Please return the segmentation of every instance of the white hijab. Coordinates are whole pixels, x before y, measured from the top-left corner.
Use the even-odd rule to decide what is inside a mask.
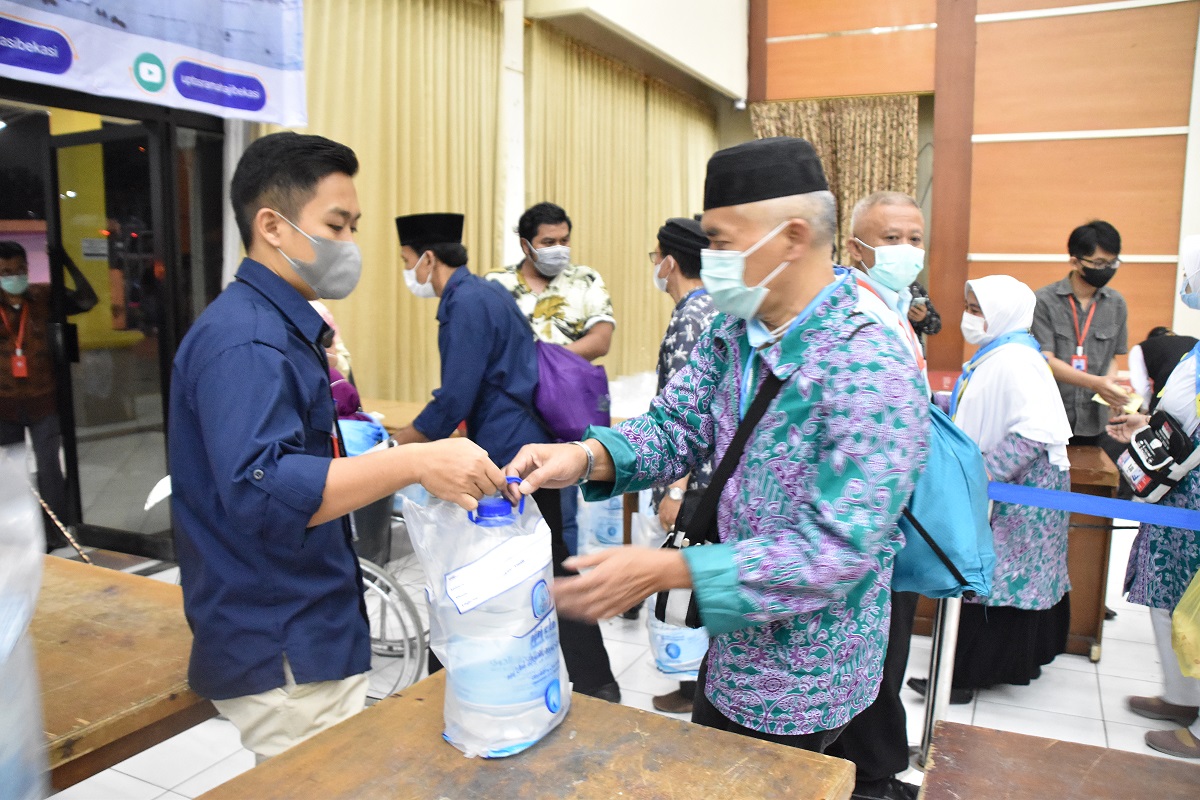
[[[960,398],[955,417],[955,423],[987,453],[1013,431],[1027,439],[1047,445],[1051,463],[1064,470],[1070,469],[1065,447],[1072,433],[1057,385],[1043,356],[1035,349],[1018,341],[1002,345],[989,353],[980,361]],[[1030,329],[1037,298],[1025,284],[1008,275],[997,275],[969,281],[966,288],[974,293],[987,324],[986,344],[1002,334]]]

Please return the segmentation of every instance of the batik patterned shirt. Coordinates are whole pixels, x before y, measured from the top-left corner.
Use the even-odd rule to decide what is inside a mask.
[[[518,265],[488,273],[484,277],[501,285],[514,297],[521,311],[530,322],[537,338],[542,341],[567,346],[580,339],[598,322],[615,323],[611,299],[603,279],[597,271],[583,265],[569,265],[563,272],[551,279],[544,291],[536,295],[529,286]]]
[[[794,735],[837,728],[870,705],[877,695],[887,642],[893,560],[904,539],[895,524],[928,455],[928,407],[915,366],[896,334],[856,311],[857,287],[843,275],[825,302],[780,340],[756,352],[751,366],[752,386],[760,386],[768,368],[783,381],[722,493],[717,516],[721,544],[684,549],[703,621],[711,636],[706,695],[725,716],[746,727],[773,734]],[[676,480],[712,456],[719,460],[728,448],[740,421],[741,377],[751,352],[744,321],[719,314],[695,346],[690,363],[676,375],[646,413],[611,429],[588,429],[610,452],[617,472],[614,484],[589,484],[584,491],[589,500]]]
[[[1067,562],[1069,512],[997,502],[993,504],[990,521],[993,532],[996,558],[991,596],[967,601],[1028,610],[1047,610],[1054,607],[1070,589]],[[992,479],[1000,482],[1053,490],[1070,491],[1070,473],[1051,463],[1047,446],[1011,432],[984,456],[985,465]]]
[[[660,395],[667,384],[689,361],[692,350],[703,332],[707,330],[718,312],[707,293],[701,291],[697,293],[690,293],[678,302],[673,312],[660,347],[657,369],[658,382],[656,393]],[[692,491],[706,488],[711,481],[714,464],[709,459],[690,474],[687,488]],[[653,505],[656,510],[667,490],[661,485],[653,491]]]

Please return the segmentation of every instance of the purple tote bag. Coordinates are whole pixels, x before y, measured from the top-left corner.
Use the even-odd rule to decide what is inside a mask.
[[[608,381],[605,369],[559,345],[536,341],[539,382],[534,393],[534,405],[550,432],[561,441],[579,441],[588,425],[607,426],[611,424]]]

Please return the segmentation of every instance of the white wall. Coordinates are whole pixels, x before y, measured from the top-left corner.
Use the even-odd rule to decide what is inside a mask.
[[[552,19],[575,16],[584,17],[609,29],[730,98],[743,98],[747,95],[748,77],[748,0],[525,0],[525,16],[534,19]]]

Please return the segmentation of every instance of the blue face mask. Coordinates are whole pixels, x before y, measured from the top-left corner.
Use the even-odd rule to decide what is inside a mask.
[[[768,294],[767,284],[789,265],[788,261],[783,262],[754,287],[748,287],[744,282],[746,259],[764,244],[776,236],[789,223],[785,220],[746,251],[722,251],[707,249],[701,250],[701,279],[715,307],[721,312],[747,320],[752,320]]]
[[[1200,310],[1200,290],[1193,290],[1190,280],[1185,279],[1184,283],[1179,292],[1179,298],[1182,303],[1189,308],[1195,310]]]
[[[855,242],[875,252],[875,265],[867,270],[870,278],[890,290],[898,292],[909,287],[916,279],[924,265],[925,251],[909,244],[870,247],[855,236]]]
[[[27,275],[13,275],[0,277],[0,289],[9,294],[14,296],[24,294],[28,288],[29,283]]]

